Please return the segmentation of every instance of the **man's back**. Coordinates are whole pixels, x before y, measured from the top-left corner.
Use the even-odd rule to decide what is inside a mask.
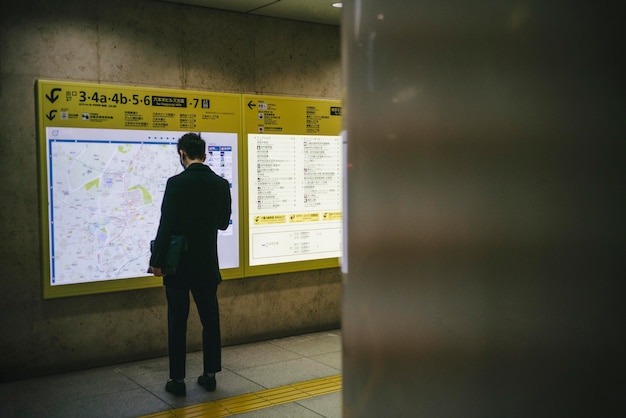
[[[223,230],[228,227],[231,213],[231,199],[228,181],[216,175],[207,165],[195,163],[190,165],[181,173],[168,180],[161,210],[161,221],[155,245],[155,253],[163,249],[169,242],[170,235],[184,235],[188,242],[188,251],[182,255],[177,274],[173,276],[166,276],[165,281],[166,285],[179,286],[186,286],[206,281],[221,280],[217,255],[217,229]]]

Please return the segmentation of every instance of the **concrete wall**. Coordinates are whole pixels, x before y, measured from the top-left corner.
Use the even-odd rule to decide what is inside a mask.
[[[0,243],[0,381],[145,358],[166,355],[166,306],[163,288],[159,288],[49,300],[42,300],[42,289],[38,170],[34,81],[39,78],[201,90],[219,92],[335,98],[341,95],[339,27],[252,16],[152,0],[102,0],[86,2],[81,0],[24,0],[3,5],[0,14]],[[341,276],[338,269],[322,270],[225,281],[219,291],[222,314],[223,341],[224,345],[339,327]],[[195,351],[201,347],[198,316],[191,310],[188,348]]]

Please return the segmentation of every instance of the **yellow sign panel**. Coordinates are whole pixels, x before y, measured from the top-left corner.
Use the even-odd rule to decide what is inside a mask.
[[[243,277],[240,217],[241,117],[241,95],[141,87],[39,80],[37,84],[38,101],[42,234],[43,252],[44,298],[131,289],[162,285],[162,279],[145,273],[150,256],[149,243],[156,233],[166,179],[182,171],[176,151],[177,140],[185,132],[199,132],[207,144],[207,158],[205,164],[231,184],[233,211],[229,228],[218,234],[223,278]]]
[[[334,221],[341,220],[342,218],[342,212],[334,211],[336,212],[324,212],[322,216],[322,220],[325,221]]]
[[[286,215],[263,215],[261,216],[255,216],[254,219],[254,224],[257,225],[265,225],[282,224],[286,223],[286,219],[287,219]]]
[[[141,87],[54,81],[39,81],[41,119],[44,126],[66,127],[128,129],[206,132],[238,132],[240,128],[240,95]]]
[[[319,100],[274,96],[243,95],[243,102],[246,133],[267,134],[325,135],[340,135],[342,120],[342,109],[340,101],[334,100]]]
[[[242,102],[243,109],[247,175],[246,194],[247,207],[250,224],[246,230],[246,276],[334,267],[338,266],[342,250],[342,223],[341,218],[342,202],[343,158],[341,131],[342,125],[342,111],[341,102],[337,100],[313,99],[273,96],[243,95]],[[278,216],[281,222],[274,222]]]
[[[320,220],[320,214],[318,213],[306,213],[302,214],[294,214],[290,215],[290,222],[294,223],[299,222],[316,222]]]
[[[182,132],[199,132],[209,145],[207,164],[232,183],[233,225],[221,235],[220,261],[225,279],[275,273],[337,267],[341,247],[341,101],[335,100],[232,94],[91,83],[39,80],[37,86],[43,256],[44,298],[122,290],[162,285],[161,279],[145,275],[145,250],[154,226],[158,223],[158,211],[166,178],[180,169],[174,146]],[[222,254],[230,254],[226,262],[222,263]],[[243,208],[238,206],[241,200],[249,203]],[[138,231],[136,225],[145,225]]]

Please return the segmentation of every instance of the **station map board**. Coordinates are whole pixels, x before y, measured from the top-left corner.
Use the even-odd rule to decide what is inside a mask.
[[[244,148],[247,153],[244,165],[245,189],[247,206],[244,240],[246,248],[244,252],[246,276],[336,267],[342,254],[342,171],[341,101],[272,96],[244,95],[242,100],[244,120]]]
[[[186,132],[198,132],[207,143],[207,165],[231,183],[232,210],[231,223],[227,230],[218,233],[218,255],[224,279],[243,277],[240,211],[241,129],[241,95],[139,87],[39,80],[37,86],[42,225],[44,292],[46,298],[105,292],[162,285],[162,279],[146,274],[150,255],[149,242],[155,237],[160,217],[160,207],[167,179],[182,170],[176,150],[177,139]]]

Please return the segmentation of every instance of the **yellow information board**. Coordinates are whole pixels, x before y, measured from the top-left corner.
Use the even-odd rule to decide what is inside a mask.
[[[39,80],[38,84],[40,121],[45,126],[89,128],[102,129],[128,129],[162,131],[228,132],[239,132],[241,121],[241,95],[141,87]]]
[[[242,110],[241,95],[130,86],[39,80],[37,86],[42,227],[44,288],[44,297],[55,297],[156,286],[161,285],[161,279],[146,275],[149,257],[149,243],[156,233],[160,214],[160,207],[166,179],[181,170],[176,151],[176,141],[184,132],[198,132],[207,143],[207,165],[230,182],[233,201],[232,223],[226,231],[221,231],[218,240],[220,263],[224,279],[243,277],[244,271],[241,241],[240,208],[241,195],[240,174],[242,163],[241,140]]]
[[[181,171],[175,144],[184,132],[199,132],[207,144],[207,165],[230,182],[233,201],[232,225],[218,235],[218,251],[223,277],[229,279],[285,272],[337,267],[342,251],[342,176],[341,103],[337,100],[230,94],[131,86],[40,80],[37,84],[44,292],[46,298],[160,286],[162,280],[146,274],[149,257],[149,242],[156,233],[166,179]]]
[[[244,120],[244,185],[246,206],[244,243],[245,275],[250,276],[334,267],[338,267],[342,249],[342,174],[341,103],[337,100],[310,99],[275,96],[244,95],[242,100]]]

